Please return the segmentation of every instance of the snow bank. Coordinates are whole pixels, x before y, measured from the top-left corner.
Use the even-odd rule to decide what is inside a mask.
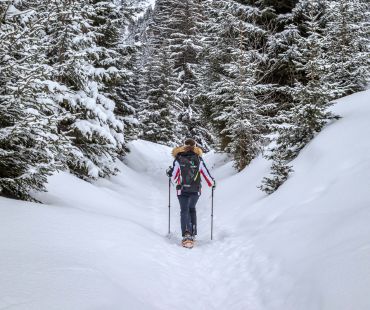
[[[121,309],[122,304],[129,309],[152,309],[147,305],[142,304],[140,293],[134,294],[114,279],[119,276],[126,279],[127,283],[131,281],[124,263],[128,260],[124,251],[117,251],[121,246],[117,240],[125,235],[127,227],[141,231],[135,226],[125,223],[126,230],[120,221],[105,218],[92,214],[88,214],[72,209],[34,205],[0,199],[0,216],[1,220],[0,233],[0,309],[106,309]],[[134,240],[127,240],[125,244],[126,248],[133,248]],[[141,242],[139,232],[135,242]],[[115,270],[108,266],[121,266]]]
[[[179,207],[171,188],[171,239],[166,238],[168,214],[168,181],[163,172],[172,162],[169,148],[144,141],[133,141],[129,146],[131,151],[120,167],[121,173],[115,177],[90,184],[63,172],[49,178],[48,192],[34,195],[46,204],[33,204],[0,198],[0,309],[34,310],[97,309],[111,310],[124,309],[183,309],[185,304],[196,310],[216,310],[226,308],[232,310],[364,310],[370,309],[370,301],[367,290],[370,286],[370,208],[369,180],[370,176],[370,106],[368,102],[369,92],[363,92],[341,99],[332,110],[344,117],[325,128],[302,152],[293,164],[295,172],[277,192],[267,197],[257,187],[269,169],[269,163],[259,157],[244,171],[236,174],[228,157],[212,152],[205,156],[205,160],[218,182],[215,194],[215,241],[210,241],[210,219],[211,191],[205,187],[198,205],[198,238],[196,247],[190,251],[180,247]]]
[[[347,310],[352,309],[361,310],[370,309],[370,301],[368,290],[370,286],[370,207],[370,139],[370,107],[369,103],[370,91],[355,94],[339,100],[332,110],[343,117],[325,128],[301,153],[293,163],[294,173],[284,185],[274,194],[257,202],[245,212],[239,222],[241,231],[252,238],[257,247],[269,253],[281,262],[284,274],[290,275],[291,281],[284,304],[284,309],[310,309]]]

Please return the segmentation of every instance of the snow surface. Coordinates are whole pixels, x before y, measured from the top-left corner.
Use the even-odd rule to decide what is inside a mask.
[[[307,146],[293,163],[294,173],[276,193],[267,197],[257,187],[269,170],[269,163],[258,157],[249,167],[240,173],[235,172],[230,161],[225,155],[213,153],[206,154],[205,159],[218,182],[215,197],[215,240],[210,242],[210,190],[205,188],[198,205],[199,235],[196,247],[190,251],[179,246],[179,210],[173,188],[171,205],[172,237],[166,239],[168,208],[168,181],[163,171],[172,163],[169,148],[144,141],[130,142],[131,152],[120,166],[121,173],[108,180],[100,180],[92,185],[63,172],[49,178],[48,193],[40,193],[35,196],[46,204],[42,205],[0,198],[0,309],[63,310],[179,309],[282,310],[370,310],[369,288],[370,284],[370,139],[370,120],[369,90],[341,99],[332,109],[344,118],[329,125]]]

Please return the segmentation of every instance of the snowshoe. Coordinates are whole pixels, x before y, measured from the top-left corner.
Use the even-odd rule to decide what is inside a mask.
[[[192,248],[194,245],[194,241],[193,237],[189,234],[186,234],[183,238],[182,242],[182,246],[186,248]]]

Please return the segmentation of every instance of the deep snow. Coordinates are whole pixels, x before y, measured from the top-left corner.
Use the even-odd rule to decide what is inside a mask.
[[[168,207],[168,182],[164,172],[172,161],[169,148],[144,141],[130,142],[131,152],[120,166],[121,173],[109,180],[100,180],[94,184],[89,184],[66,173],[60,173],[50,178],[47,192],[35,195],[46,204],[33,204],[0,198],[0,309],[62,310],[105,309],[189,309],[272,310],[370,310],[369,288],[370,284],[370,140],[369,90],[341,99],[332,109],[344,118],[329,125],[307,146],[293,163],[294,173],[276,193],[267,197],[257,187],[268,173],[269,163],[258,157],[249,167],[240,173],[235,172],[230,161],[225,155],[212,153],[206,155],[205,160],[218,181],[215,196],[215,240],[210,242],[210,190],[205,188],[198,205],[199,237],[195,249],[187,250],[179,247],[179,208],[172,188],[172,238],[166,238]]]

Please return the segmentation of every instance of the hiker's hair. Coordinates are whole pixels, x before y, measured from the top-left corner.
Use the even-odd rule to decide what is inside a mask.
[[[196,145],[196,141],[193,139],[189,138],[187,139],[186,139],[184,143],[186,146],[190,146],[194,147]]]

